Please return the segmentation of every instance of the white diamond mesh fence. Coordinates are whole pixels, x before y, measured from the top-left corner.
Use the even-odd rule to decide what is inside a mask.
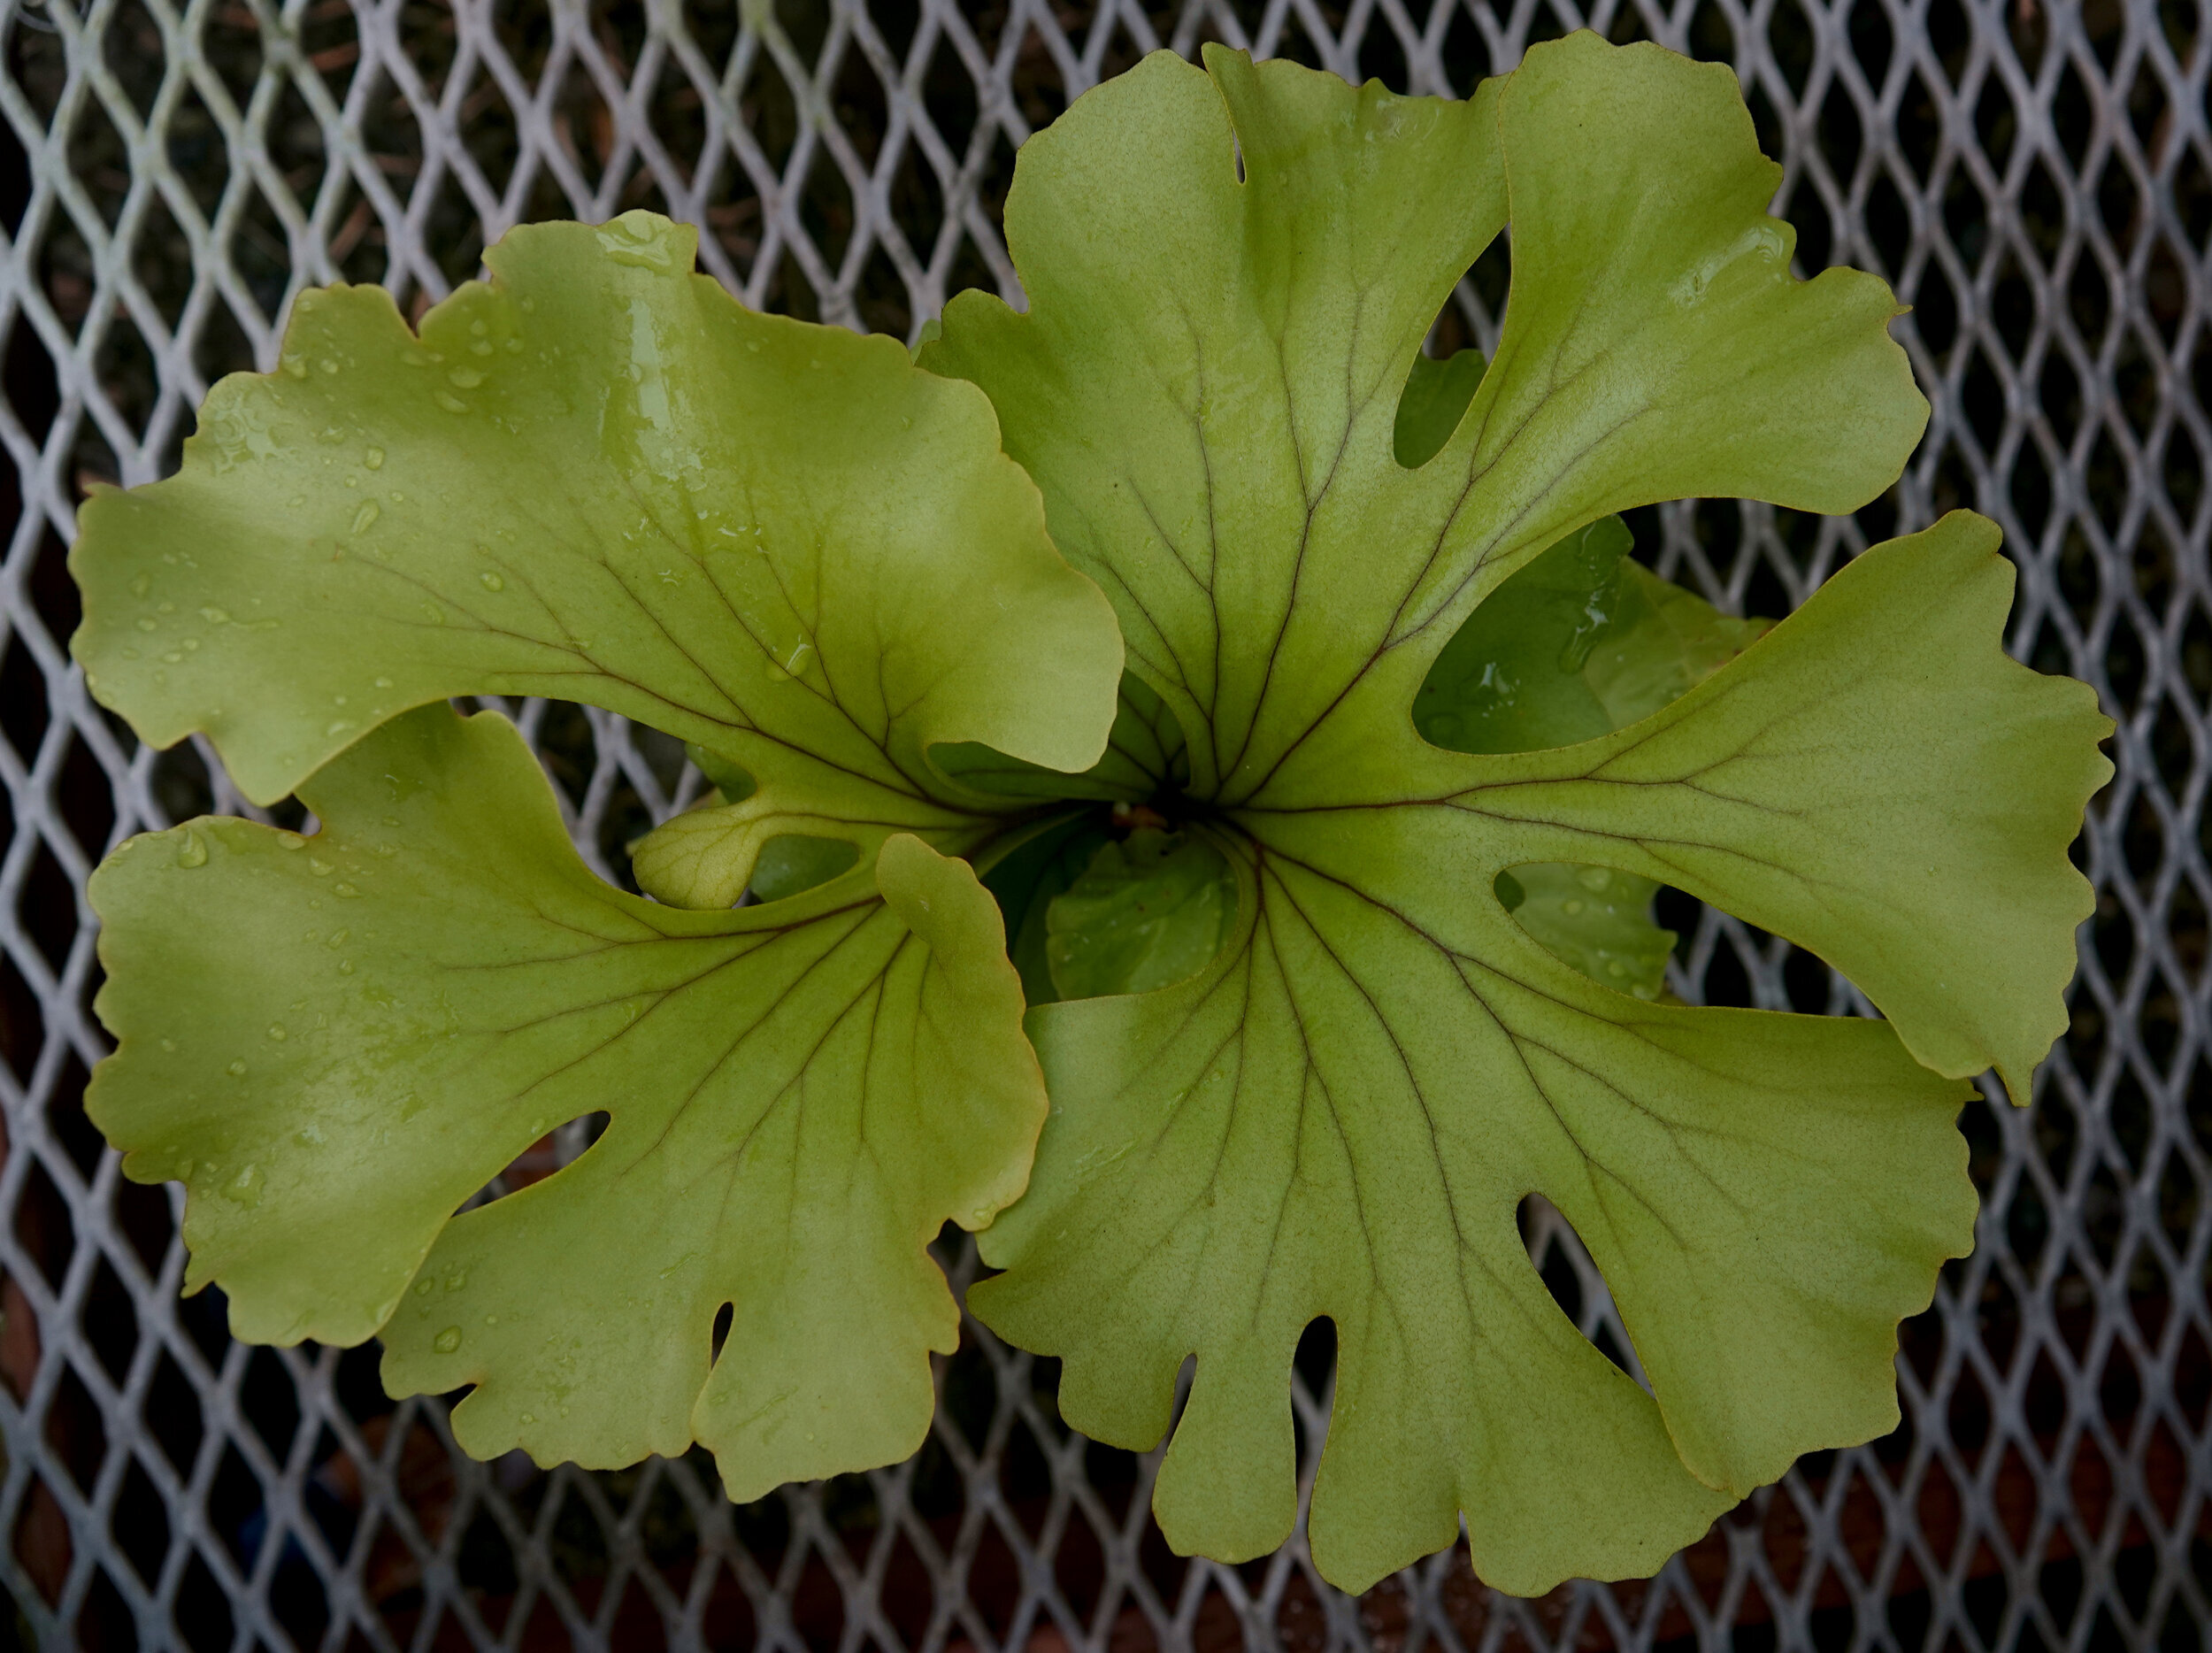
[[[0,504],[9,532],[0,586],[0,1563],[25,1638],[50,1647],[1017,1649],[1444,1648],[2205,1648],[2212,1639],[2212,1050],[2208,1049],[2207,699],[2212,698],[2212,33],[2196,0],[0,0]],[[370,1350],[249,1349],[228,1341],[218,1293],[183,1301],[174,1191],[127,1185],[81,1111],[83,1079],[104,1048],[85,873],[119,837],[210,808],[249,812],[204,751],[147,752],[88,701],[65,654],[76,609],[62,560],[87,487],[161,476],[214,377],[274,361],[280,320],[303,285],[381,281],[415,313],[475,271],[482,246],[517,221],[652,207],[700,224],[704,265],[755,306],[909,336],[964,285],[1014,290],[997,219],[1017,146],[1080,91],[1151,49],[1217,39],[1413,91],[1463,94],[1538,41],[1584,24],[1732,64],[1783,184],[1805,272],[1841,261],[1881,272],[1915,309],[1896,325],[1935,407],[1926,441],[1899,486],[1854,519],[1697,502],[1636,514],[1641,554],[1734,611],[1781,614],[1863,545],[1967,504],[1998,519],[2023,575],[2012,638],[2022,658],[2091,680],[2121,726],[2078,854],[2099,889],[2064,1037],[2027,1113],[1978,1103],[1963,1117],[1984,1203],[1978,1245],[1901,1340],[1901,1426],[1879,1442],[1807,1459],[1645,1582],[1502,1598],[1447,1552],[1352,1600],[1321,1583],[1302,1540],[1240,1568],[1176,1558],[1147,1518],[1154,1460],[1087,1443],[1056,1418],[1054,1371],[972,1325],[941,1374],[938,1422],[910,1463],[730,1506],[701,1455],[608,1474],[459,1455],[438,1402],[385,1400]],[[695,796],[680,750],[603,712],[537,703],[512,708],[546,758],[588,858],[619,882],[624,842]],[[1854,996],[1810,956],[1678,898],[1674,987],[1690,999],[1848,1013]],[[1555,1295],[1594,1339],[1626,1354],[1601,1284],[1563,1226],[1532,1211],[1529,1242]],[[1307,1489],[1328,1411],[1329,1347],[1318,1334],[1301,1351],[1295,1402]],[[1491,338],[1506,269],[1472,270],[1439,343]],[[510,1184],[544,1173],[580,1144],[548,1140],[509,1171]],[[977,1265],[949,1242],[956,1285]]]

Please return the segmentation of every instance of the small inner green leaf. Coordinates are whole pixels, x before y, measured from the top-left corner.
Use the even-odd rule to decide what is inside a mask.
[[[1458,426],[1479,386],[1487,365],[1480,351],[1468,347],[1444,359],[1417,355],[1398,406],[1394,430],[1394,451],[1397,463],[1406,469],[1417,469],[1440,452]]]
[[[1235,903],[1226,862],[1210,843],[1179,834],[1141,831],[1099,848],[1086,872],[1046,908],[1044,948],[1053,986],[1064,1000],[1146,992],[1191,978],[1212,961]]]
[[[1652,921],[1651,903],[1660,887],[1654,880],[1609,868],[1534,863],[1499,875],[1500,898],[1531,935],[1560,959],[1589,978],[1646,1001],[1656,1000],[1663,990],[1665,963],[1678,938]],[[1506,898],[1509,881],[1517,898]]]
[[[757,903],[775,902],[812,888],[849,870],[858,859],[858,846],[849,841],[801,834],[782,834],[769,839],[762,847],[749,883],[749,892]]]

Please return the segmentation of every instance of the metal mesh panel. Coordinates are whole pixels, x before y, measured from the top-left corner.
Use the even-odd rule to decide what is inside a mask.
[[[0,1565],[27,1635],[51,1646],[1014,1648],[1627,1647],[1693,1637],[1702,1646],[2204,1647],[2211,1637],[2212,1065],[2207,1049],[2206,715],[2212,679],[2205,457],[2212,449],[2212,167],[2202,0],[749,0],[746,7],[357,0],[0,0],[2,510],[12,527],[0,580],[0,1096],[7,1135],[0,1185]],[[1935,405],[1928,438],[1900,486],[1854,520],[1698,503],[1638,514],[1643,554],[1732,610],[1782,613],[1863,544],[1968,504],[2001,520],[2023,575],[2012,638],[2023,658],[2093,682],[2121,727],[2080,852],[2100,892],[2063,1038],[2030,1113],[1977,1102],[1963,1119],[1984,1201],[1979,1245],[1901,1338],[1902,1426],[1878,1443],[1808,1459],[1643,1585],[1570,1585],[1532,1603],[1489,1593],[1448,1552],[1352,1601],[1320,1582],[1302,1539],[1242,1568],[1178,1561],[1146,1518],[1155,1460],[1093,1446],[1058,1422],[1053,1370],[968,1325],[927,1447],[910,1464],[729,1506],[702,1456],[607,1474],[471,1462],[452,1447],[441,1403],[384,1401],[369,1351],[249,1349],[226,1339],[218,1293],[182,1302],[174,1191],[126,1185],[81,1111],[84,1073],[103,1050],[85,873],[123,834],[239,802],[205,752],[148,753],[88,702],[63,651],[76,614],[61,560],[86,484],[162,475],[212,377],[275,358],[278,322],[303,284],[376,280],[418,310],[473,271],[483,243],[518,220],[654,206],[701,224],[704,265],[755,306],[909,334],[963,285],[1014,288],[996,221],[1017,145],[1077,93],[1152,48],[1217,39],[1421,92],[1457,92],[1582,22],[1732,63],[1744,83],[1808,272],[1840,261],[1882,272],[1916,309],[1896,327]],[[696,788],[668,743],[602,713],[539,703],[514,708],[545,756],[588,857],[618,881],[623,842]],[[1854,996],[1807,955],[1679,900],[1675,986],[1694,1000],[1847,1011]],[[1563,1223],[1532,1210],[1531,1250],[1586,1331],[1627,1350],[1599,1280]],[[1329,1403],[1327,1342],[1302,1349],[1295,1403],[1307,1490]],[[1491,338],[1504,270],[1472,271],[1440,342]],[[541,1175],[579,1144],[548,1141],[508,1174]],[[956,1285],[973,1274],[972,1250],[946,1246]]]

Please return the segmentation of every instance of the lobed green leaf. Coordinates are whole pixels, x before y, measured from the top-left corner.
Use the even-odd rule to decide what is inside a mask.
[[[389,721],[319,772],[302,790],[323,825],[311,837],[219,818],[131,840],[93,879],[108,980],[97,1008],[120,1043],[96,1073],[88,1105],[135,1180],[186,1183],[187,1288],[219,1281],[240,1338],[353,1343],[380,1330],[393,1394],[475,1388],[452,1415],[457,1438],[478,1457],[524,1447],[541,1462],[611,1466],[708,1444],[733,1496],[902,1458],[920,1445],[934,1401],[927,1354],[956,1346],[957,1311],[927,1248],[947,1219],[975,1228],[1019,1193],[1046,1105],[995,908],[967,867],[907,835],[887,836],[866,865],[787,902],[716,913],[681,912],[612,890],[576,857],[534,756],[504,719],[429,707]],[[603,1110],[610,1123],[582,1158],[543,1180],[457,1216],[457,1209],[532,1142],[570,1119]],[[732,1319],[719,1357],[711,1357],[714,1321],[726,1304]]]
[[[311,840],[215,819],[124,846],[94,881],[111,979],[99,1007],[121,1044],[95,1076],[92,1109],[136,1176],[186,1181],[191,1285],[220,1282],[243,1338],[353,1342],[381,1329],[394,1390],[477,1386],[454,1416],[464,1445],[611,1465],[707,1442],[736,1495],[905,1457],[927,1426],[930,1349],[950,1349],[957,1317],[926,1246],[947,1217],[974,1226],[1021,1189],[1044,1103],[995,906],[959,860],[1004,840],[1015,806],[947,778],[931,749],[983,741],[1027,764],[1081,770],[1105,747],[1122,654],[1110,608],[1048,543],[1036,489],[1000,450],[995,416],[977,391],[918,373],[895,344],[749,312],[692,268],[694,231],[637,212],[605,227],[531,226],[487,252],[490,271],[408,329],[383,292],[341,288],[298,300],[278,373],[219,385],[173,479],[89,503],[73,559],[88,616],[73,645],[96,694],[157,745],[204,730],[253,799],[298,791],[324,825]],[[511,729],[428,703],[480,693],[553,695],[625,711],[687,740],[718,791],[633,848],[643,903],[608,888],[576,861],[541,774]],[[603,1110],[612,1123],[580,1162],[458,1219],[455,1209],[548,1129]],[[729,1342],[710,1366],[710,1327],[727,1303]]]
[[[95,694],[157,746],[204,731],[248,796],[271,803],[385,718],[451,695],[543,695],[604,706],[705,746],[755,777],[795,765],[838,782],[871,813],[914,794],[956,802],[923,757],[934,742],[979,742],[1048,768],[1082,770],[1100,756],[1121,656],[1109,610],[1047,541],[1035,489],[1001,451],[992,411],[972,389],[917,371],[895,342],[748,311],[710,278],[692,273],[696,230],[636,211],[597,230],[574,223],[520,227],[485,254],[492,281],[466,283],[411,331],[381,288],[340,287],[300,296],[276,374],[232,376],[213,390],[176,477],[88,501],[71,565],[85,595],[86,621],[72,644]]]
[[[1765,214],[1779,171],[1760,155],[1732,75],[1648,46],[1616,50],[1585,34],[1546,46],[1463,104],[1399,97],[1209,48],[1208,74],[1164,52],[1083,99],[1025,150],[1008,207],[1008,234],[1030,304],[1021,315],[985,293],[958,295],[921,362],[988,391],[1013,454],[1042,486],[1054,542],[1115,601],[1133,671],[1159,691],[1190,737],[1192,790],[1220,803],[1293,801],[1310,780],[1324,786],[1411,702],[1438,651],[1478,601],[1536,552],[1584,525],[1637,504],[1699,495],[1744,495],[1810,510],[1852,510],[1893,480],[1927,417],[1903,354],[1883,327],[1897,306],[1878,280],[1840,269],[1801,283],[1788,275],[1791,231]],[[1397,413],[1425,334],[1455,282],[1503,226],[1514,199],[1514,290],[1498,352],[1449,442],[1417,470],[1397,463]]]
[[[2063,853],[2102,768],[2093,698],[2002,657],[2009,577],[1987,525],[1965,515],[1868,553],[1771,633],[1722,617],[1619,561],[1610,513],[1674,496],[1739,494],[1814,511],[1853,510],[1891,481],[1925,424],[1880,281],[1845,270],[1794,281],[1789,230],[1764,212],[1777,184],[1727,71],[1581,35],[1544,46],[1463,105],[1409,99],[1210,49],[1204,73],[1163,53],[1086,98],[1023,150],[1007,219],[1028,311],[964,294],[919,359],[982,385],[1045,498],[1055,541],[1114,601],[1130,660],[1189,736],[1177,826],[1216,847],[1237,876],[1236,927],[1208,971],[1161,991],[1033,1004],[1028,1020],[1054,1098],[1030,1191],[980,1242],[999,1275],[972,1288],[972,1307],[1004,1336],[1064,1360],[1063,1411],[1080,1429],[1134,1449],[1159,1440],[1185,1358],[1197,1370],[1155,1498],[1172,1544],[1233,1561],[1281,1542],[1295,1513],[1288,1364],[1315,1317],[1337,1328],[1335,1405],[1310,1515],[1317,1563],[1350,1590],[1449,1541],[1463,1512],[1477,1571],[1509,1591],[1647,1571],[1801,1451],[1867,1439],[1894,1423],[1894,1328],[1971,1242],[1974,1201],[1954,1121],[1968,1075],[1993,1061],[2020,1081],[2055,1033],[2086,888]],[[1632,906],[1594,980],[1545,950],[1499,897],[1526,869],[1595,869],[1632,894],[1663,879],[1821,953],[1869,993],[1889,1023],[1671,1007],[1600,985],[1649,968]],[[1553,1305],[1518,1240],[1513,1213],[1535,1191],[1568,1216],[1614,1289],[1652,1393],[1622,1377]],[[1513,284],[1499,352],[1454,418],[1470,367],[1420,366],[1420,343],[1452,284],[1511,216]]]

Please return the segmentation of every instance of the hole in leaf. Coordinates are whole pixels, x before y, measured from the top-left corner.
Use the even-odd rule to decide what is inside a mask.
[[[1632,1355],[1609,1289],[1581,1240],[1567,1219],[1541,1194],[1531,1193],[1520,1200],[1516,1219],[1530,1258],[1555,1303],[1585,1338],[1617,1369],[1648,1391],[1649,1387]]]
[[[1736,619],[1629,558],[1633,541],[1622,519],[1609,516],[1569,534],[1508,578],[1482,602],[1440,652],[1415,699],[1412,715],[1418,733],[1434,745],[1468,753],[1506,753],[1551,749],[1594,739],[1652,716],[1735,657],[1769,628],[1769,621]]]
[[[1465,412],[1487,368],[1480,342],[1494,337],[1509,292],[1510,266],[1508,234],[1499,234],[1480,254],[1443,302],[1426,336],[1422,352],[1415,358],[1396,407],[1393,445],[1399,465],[1408,469],[1418,469],[1446,445]]]
[[[713,1321],[710,1337],[710,1362],[718,1359],[726,1342],[733,1316],[733,1303],[726,1301],[718,1308]]]
[[[1300,1336],[1294,1359],[1294,1368],[1304,1380],[1310,1393],[1318,1397],[1326,1394],[1336,1358],[1338,1337],[1333,1321],[1325,1315],[1310,1322]]]
[[[1578,743],[1608,733],[1616,726],[1585,673],[1599,633],[1613,620],[1607,604],[1620,586],[1619,566],[1630,542],[1625,526],[1612,518],[1566,537],[1503,582],[1459,628],[1434,661],[1415,700],[1413,717],[1417,731],[1434,745],[1466,752],[1495,753],[1540,750]]]
[[[709,784],[721,792],[725,803],[739,802],[750,796],[757,785],[749,773],[733,761],[697,743],[687,742],[684,747],[685,755],[701,772]]]
[[[999,903],[1010,958],[1021,978],[1026,1002],[1032,1005],[1057,1001],[1045,951],[1047,911],[1050,903],[1073,883],[1110,836],[1102,818],[1088,811],[1048,826],[1019,843],[981,873],[981,881]]]
[[[1441,359],[1424,354],[1416,355],[1398,404],[1394,429],[1394,449],[1398,465],[1409,470],[1420,468],[1442,450],[1456,429],[1487,369],[1482,353],[1470,345]]]
[[[545,1133],[518,1153],[471,1203],[484,1204],[516,1193],[554,1174],[575,1161],[603,1134],[611,1118],[606,1111],[595,1111],[578,1117]]]
[[[1665,967],[1678,937],[1655,922],[1654,902],[1662,886],[1640,875],[1602,867],[1550,863],[1525,865],[1499,874],[1494,888],[1499,899],[1532,938],[1564,964],[1601,984],[1647,1001],[1656,1001],[1665,989]]]
[[[850,870],[858,861],[859,847],[849,841],[801,834],[780,834],[771,838],[762,846],[747,894],[749,904],[781,900],[815,888]]]

